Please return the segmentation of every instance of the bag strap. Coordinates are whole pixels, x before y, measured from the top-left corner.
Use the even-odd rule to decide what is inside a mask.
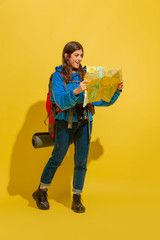
[[[68,127],[69,129],[72,129],[72,121],[73,121],[73,108],[71,108],[69,109],[69,119],[68,119]],[[66,82],[63,80],[63,83],[64,83],[66,90],[68,91],[67,85]],[[62,72],[60,72],[61,75],[63,79],[63,75]],[[53,123],[54,125],[53,126],[55,125],[55,120],[54,120],[54,123]],[[53,75],[52,76],[53,77]],[[52,91],[54,91],[52,90]],[[52,92],[53,93],[53,92]],[[56,113],[56,112],[55,112]]]

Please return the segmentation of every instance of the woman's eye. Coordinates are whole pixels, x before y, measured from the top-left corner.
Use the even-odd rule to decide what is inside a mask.
[[[79,55],[82,59],[83,57],[83,55],[76,54],[73,56],[78,57]]]

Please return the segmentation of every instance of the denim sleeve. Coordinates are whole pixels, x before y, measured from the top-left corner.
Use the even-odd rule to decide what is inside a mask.
[[[79,96],[74,95],[73,90],[73,89],[68,91],[65,86],[63,82],[63,79],[60,73],[59,72],[55,72],[53,75],[53,78],[51,88],[51,101],[56,103],[60,108],[61,110],[65,110],[70,108],[74,106],[75,106],[76,102],[77,104],[78,98]]]
[[[92,102],[93,105],[98,106],[103,106],[101,107],[105,106],[109,106],[116,102],[116,100],[117,100],[119,96],[122,91],[123,90],[119,90],[117,89],[112,98],[110,102],[107,102],[101,99],[100,101],[96,102]]]

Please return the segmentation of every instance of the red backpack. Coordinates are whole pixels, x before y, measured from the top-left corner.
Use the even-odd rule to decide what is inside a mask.
[[[54,134],[55,122],[54,117],[59,113],[63,111],[58,107],[58,105],[57,104],[53,104],[50,99],[51,93],[51,86],[53,77],[53,73],[50,77],[49,82],[48,88],[49,88],[47,95],[46,103],[47,117],[44,122],[45,122],[46,125],[46,121],[48,117],[49,118],[49,122],[48,129],[50,134],[53,139],[54,139],[55,132]],[[60,71],[61,75],[63,74]]]

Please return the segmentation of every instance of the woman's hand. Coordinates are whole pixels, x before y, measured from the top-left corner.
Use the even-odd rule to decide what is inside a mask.
[[[120,84],[118,84],[117,88],[118,90],[122,90],[123,88],[123,81],[124,83],[123,79]]]
[[[80,82],[79,87],[73,90],[74,95],[77,95],[82,92],[86,90],[87,90],[87,86],[88,80],[83,80],[85,81]]]

